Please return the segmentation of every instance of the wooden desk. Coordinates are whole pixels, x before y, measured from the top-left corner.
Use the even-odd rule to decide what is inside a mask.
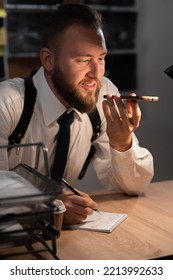
[[[128,213],[128,218],[111,233],[104,233],[79,230],[63,230],[57,244],[57,253],[60,259],[65,260],[78,260],[90,259],[99,260],[103,259],[108,260],[117,260],[128,259],[132,260],[139,259],[151,259],[173,254],[173,181],[166,181],[162,182],[152,183],[144,195],[137,197],[129,197],[129,196],[106,193],[99,194],[92,196],[95,201],[97,201],[100,211],[104,211],[124,213]]]
[[[137,197],[131,197],[124,195],[102,192],[91,197],[97,202],[100,210],[103,211],[124,213],[128,213],[128,218],[111,233],[104,233],[79,230],[63,230],[59,239],[57,239],[57,255],[62,260],[93,260],[123,260],[152,259],[166,256],[173,255],[173,181],[166,181],[164,182],[152,183],[144,195]],[[35,256],[25,255],[10,257],[10,259],[35,259]],[[42,255],[44,259],[52,259],[52,256],[48,252],[44,252]],[[11,251],[10,249],[10,254],[14,252],[19,252],[20,248],[18,247]],[[41,249],[41,245],[36,243],[35,245],[37,249]]]

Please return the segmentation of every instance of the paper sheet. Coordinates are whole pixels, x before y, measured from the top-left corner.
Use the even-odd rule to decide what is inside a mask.
[[[104,212],[100,212],[100,214],[96,212],[92,213],[94,214],[88,216],[87,219],[80,224],[72,225],[68,226],[68,228],[75,229],[82,229],[96,231],[107,232],[111,232],[127,218],[129,216],[126,214],[116,213]]]
[[[0,198],[4,199],[5,198],[11,197],[33,195],[37,195],[41,193],[38,189],[37,189],[27,180],[16,173],[12,171],[0,171]]]

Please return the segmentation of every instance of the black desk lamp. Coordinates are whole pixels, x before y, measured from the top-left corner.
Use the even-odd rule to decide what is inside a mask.
[[[170,66],[164,70],[164,74],[165,72],[172,80],[173,78],[173,65]]]

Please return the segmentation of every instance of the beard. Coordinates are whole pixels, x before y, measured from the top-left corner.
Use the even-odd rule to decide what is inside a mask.
[[[87,113],[93,108],[96,103],[98,99],[99,93],[101,87],[101,83],[99,82],[96,89],[94,93],[90,91],[86,92],[85,97],[80,94],[80,90],[68,81],[65,76],[62,72],[59,66],[56,65],[53,70],[51,78],[54,86],[57,92],[63,99],[66,102],[72,107],[76,109],[80,112],[83,113]],[[87,82],[91,82],[96,79],[87,79]]]

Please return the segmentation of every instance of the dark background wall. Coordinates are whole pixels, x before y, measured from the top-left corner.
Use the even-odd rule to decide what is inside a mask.
[[[173,179],[173,98],[173,80],[164,74],[164,69],[173,64],[173,38],[172,34],[173,18],[173,1],[169,0],[138,0],[137,2],[139,14],[137,29],[138,68],[138,87],[139,93],[145,94],[158,95],[160,99],[156,104],[145,103],[142,108],[143,115],[140,128],[138,129],[136,133],[142,145],[147,147],[152,153],[154,157],[155,167],[155,172],[154,181]]]

